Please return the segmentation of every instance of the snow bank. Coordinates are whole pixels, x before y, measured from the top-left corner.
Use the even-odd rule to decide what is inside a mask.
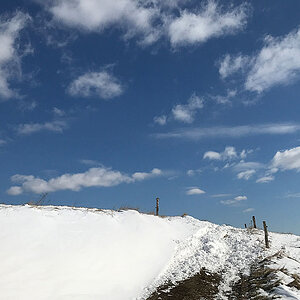
[[[283,241],[275,235],[271,235],[274,250],[263,251],[263,235],[259,232],[254,235],[243,229],[237,229],[227,226],[220,226],[187,217],[158,218],[133,211],[116,212],[87,209],[76,209],[65,207],[49,207],[13,206],[0,205],[0,237],[1,241],[0,254],[0,299],[7,300],[49,300],[100,300],[121,300],[144,299],[158,286],[168,280],[175,282],[190,277],[204,267],[213,272],[224,271],[224,281],[220,290],[227,290],[231,282],[237,279],[240,271],[248,273],[250,264],[261,256],[265,256],[282,247],[283,243],[290,244],[299,241],[293,236]],[[299,253],[290,246],[291,255],[299,258]]]

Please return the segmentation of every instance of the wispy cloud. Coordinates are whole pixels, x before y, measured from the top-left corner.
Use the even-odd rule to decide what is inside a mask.
[[[256,170],[252,169],[244,171],[243,171],[237,174],[237,178],[240,179],[249,180],[256,172]]]
[[[189,195],[200,195],[205,193],[206,192],[201,189],[197,187],[191,187],[187,189],[186,194]]]
[[[162,116],[157,116],[153,118],[154,123],[158,124],[162,126],[167,124],[167,116],[165,115],[160,115]]]
[[[203,171],[200,169],[190,169],[188,170],[187,170],[186,174],[189,176],[196,176],[194,175],[199,174]]]
[[[20,175],[18,174],[11,177],[12,182],[19,184],[8,188],[7,193],[11,195],[19,195],[25,192],[29,192],[38,194],[48,192],[53,192],[63,190],[79,191],[83,188],[92,187],[110,187],[125,183],[132,183],[155,177],[162,176],[163,172],[158,169],[154,169],[148,173],[146,172],[137,172],[132,175],[125,174],[105,167],[100,167],[96,168],[91,168],[87,171],[82,173],[69,174],[65,174],[58,177],[46,180],[30,175]]]
[[[289,193],[285,195],[285,198],[300,198],[300,193]]]
[[[223,193],[225,194],[215,194],[210,196],[210,197],[214,198],[218,198],[229,197],[233,195],[231,194],[227,194]]]
[[[20,79],[22,73],[21,70],[21,56],[19,52],[18,42],[20,33],[26,25],[30,19],[29,15],[19,12],[18,12],[11,18],[0,18],[0,42],[1,46],[0,51],[0,97],[3,99],[7,99],[17,95],[17,93],[12,89],[10,84],[11,80],[16,79]]]
[[[79,162],[85,165],[90,166],[101,166],[103,165],[99,162],[95,160],[86,159],[83,159],[79,160]]]
[[[223,79],[237,72],[241,72],[244,73],[244,87],[246,90],[260,93],[276,85],[286,85],[300,79],[300,29],[297,29],[284,36],[278,37],[267,36],[264,40],[264,45],[258,53],[251,56],[246,56],[239,54],[235,56],[226,55],[220,64],[219,71],[220,74]]]
[[[253,208],[246,208],[248,209],[244,209],[243,212],[243,213],[247,213],[252,212],[256,209]]]
[[[3,139],[0,139],[0,147],[8,143],[7,142],[7,141]]]
[[[233,206],[238,204],[242,201],[248,200],[247,199],[247,197],[245,196],[238,196],[232,199],[226,200],[221,200],[220,203],[226,205],[233,205]]]
[[[35,123],[21,124],[20,123],[16,129],[18,134],[21,135],[29,135],[42,131],[49,131],[61,133],[65,129],[68,127],[67,122],[62,120],[54,120],[54,121],[42,123]]]
[[[104,70],[100,72],[88,72],[80,76],[71,83],[68,88],[68,93],[73,96],[89,97],[94,96],[104,99],[108,99],[113,98],[119,96],[123,93],[123,87],[119,80],[109,72]]]
[[[268,183],[274,180],[276,178],[273,176],[264,176],[256,180],[256,183]]]
[[[185,128],[175,131],[168,132],[164,133],[157,133],[153,135],[155,138],[162,139],[175,138],[179,139],[183,139],[198,140],[206,138],[238,138],[247,136],[260,135],[274,135],[291,134],[300,131],[300,124],[294,123],[277,123],[272,124],[248,125],[239,126],[225,127],[226,126],[202,128],[197,127],[191,128]]]

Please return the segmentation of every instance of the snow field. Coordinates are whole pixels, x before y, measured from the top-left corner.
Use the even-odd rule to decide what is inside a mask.
[[[189,217],[176,217],[160,218],[131,211],[116,212],[107,210],[77,209],[66,207],[41,207],[0,205],[0,237],[1,241],[0,254],[1,258],[0,269],[0,300],[68,300],[122,300],[145,299],[159,286],[167,281],[177,282],[195,274],[203,267],[212,272],[223,272],[223,281],[220,287],[220,298],[227,299],[221,296],[238,277],[240,272],[247,273],[251,264],[256,260],[273,254],[278,251],[282,251],[290,257],[288,261],[284,260],[274,259],[274,264],[285,264],[290,271],[300,275],[300,236],[270,233],[272,249],[264,250],[263,232],[257,230],[252,233],[246,230],[225,226],[221,226]],[[282,286],[278,288],[277,294],[283,294],[282,299],[300,299],[292,298],[296,291],[286,286],[289,279],[284,277]]]

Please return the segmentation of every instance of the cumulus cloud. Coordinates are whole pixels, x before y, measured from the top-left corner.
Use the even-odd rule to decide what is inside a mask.
[[[90,97],[94,95],[101,98],[106,99],[113,98],[119,96],[123,93],[123,87],[119,80],[110,73],[106,71],[99,72],[88,72],[80,76],[71,83],[68,88],[68,93],[73,96]]]
[[[300,171],[300,147],[296,147],[291,149],[283,151],[278,151],[273,158],[272,162],[271,163],[272,167],[277,168],[283,170],[293,170]]]
[[[147,1],[144,2],[132,0],[116,0],[112,1],[106,0],[62,0],[52,1],[40,1],[53,16],[55,21],[70,28],[74,28],[86,32],[96,32],[101,33],[108,28],[115,27],[120,29],[125,33],[125,38],[140,35],[144,43],[150,43],[158,39],[158,34],[152,24],[155,19],[158,12],[157,8],[147,5]]]
[[[236,205],[240,203],[242,201],[248,200],[247,199],[247,197],[245,196],[238,196],[232,199],[226,200],[221,200],[220,203],[226,205]]]
[[[180,130],[163,133],[154,134],[153,136],[160,139],[173,138],[184,139],[199,140],[205,138],[225,138],[223,137],[237,138],[246,136],[261,135],[274,135],[291,134],[300,131],[300,124],[294,123],[279,123],[275,124],[269,124],[247,125],[242,126],[222,127],[223,126],[218,127],[198,128],[200,127],[188,128],[180,129]]]
[[[7,99],[17,95],[15,91],[11,87],[11,80],[15,79],[19,79],[21,75],[21,55],[19,52],[18,38],[22,30],[26,25],[30,18],[27,14],[25,14],[18,12],[11,18],[0,18],[0,45],[1,43],[0,52],[0,97],[3,99]]]
[[[66,122],[62,120],[54,120],[54,121],[42,123],[34,123],[20,124],[16,129],[18,134],[23,135],[29,135],[42,131],[49,131],[61,133],[65,129],[67,128],[67,122]]]
[[[284,36],[278,37],[267,36],[264,40],[264,45],[258,53],[251,56],[246,56],[240,55],[234,56],[226,55],[221,63],[220,62],[219,72],[222,78],[225,78],[239,71],[243,71],[245,75],[245,79],[244,86],[246,90],[260,93],[276,85],[286,85],[300,79],[300,29],[297,29]]]
[[[46,180],[30,175],[21,175],[17,174],[11,177],[11,181],[18,184],[9,188],[6,192],[11,195],[19,195],[25,192],[29,192],[38,194],[63,190],[79,191],[83,188],[92,187],[110,187],[125,183],[131,183],[163,175],[163,173],[160,169],[153,169],[150,173],[142,172],[137,172],[132,175],[131,176],[105,167],[99,167],[97,168],[90,168],[87,172],[72,174],[65,174],[58,177]]]
[[[181,11],[180,16],[174,19],[172,19],[168,26],[168,33],[172,46],[179,46],[191,44],[202,43],[212,38],[232,34],[234,34],[245,26],[247,18],[248,8],[245,4],[227,11],[222,11],[215,1],[208,1],[206,5],[200,10],[196,12],[193,12],[185,10]]]
[[[50,0],[35,0],[42,4],[52,15],[54,20],[59,24],[71,28],[75,28],[83,32],[94,32],[101,33],[110,28],[116,28],[121,30],[125,39],[136,37],[141,45],[146,45],[151,44],[163,37],[169,40],[173,47],[181,46],[191,44],[203,43],[212,38],[217,37],[234,34],[243,29],[246,23],[249,10],[249,5],[243,5],[236,7],[225,8],[220,6],[217,1],[208,0],[204,6],[196,2],[193,8],[188,8],[184,5],[185,1],[165,1],[149,0],[145,1],[127,0],[58,0],[54,1]]]
[[[192,188],[188,188],[186,192],[187,195],[198,195],[203,194],[206,192],[197,187],[190,187]]]

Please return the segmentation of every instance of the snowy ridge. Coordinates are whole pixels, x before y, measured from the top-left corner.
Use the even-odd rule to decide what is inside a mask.
[[[189,217],[176,217],[160,218],[131,211],[118,212],[107,210],[46,206],[48,207],[14,206],[0,205],[0,236],[2,243],[0,250],[1,259],[0,268],[0,300],[45,300],[63,300],[67,299],[84,300],[122,300],[145,299],[159,286],[167,281],[177,282],[194,275],[203,267],[212,272],[222,272],[223,279],[220,289],[220,299],[226,299],[224,292],[230,289],[230,285],[239,279],[239,273],[247,273],[253,262],[281,251],[283,255],[272,260],[277,269],[283,265],[289,270],[282,277],[282,284],[274,293],[281,295],[282,299],[300,299],[299,290],[287,286],[293,273],[300,275],[300,237],[293,235],[271,233],[271,250],[265,251],[263,245],[263,233],[256,229],[253,234],[246,230],[223,225],[221,226]]]
[[[203,267],[212,272],[218,272],[225,271],[221,290],[225,291],[229,290],[229,285],[239,278],[238,273],[248,273],[250,265],[261,256],[263,251],[262,242],[257,236],[248,234],[243,230],[224,225],[220,226],[208,222],[200,221],[190,217],[186,217],[184,221],[192,222],[198,228],[196,232],[185,240],[179,243],[176,248],[176,252],[168,264],[165,269],[149,288],[148,296],[158,286],[169,280],[174,283],[178,281],[186,279],[192,276],[199,271]]]

